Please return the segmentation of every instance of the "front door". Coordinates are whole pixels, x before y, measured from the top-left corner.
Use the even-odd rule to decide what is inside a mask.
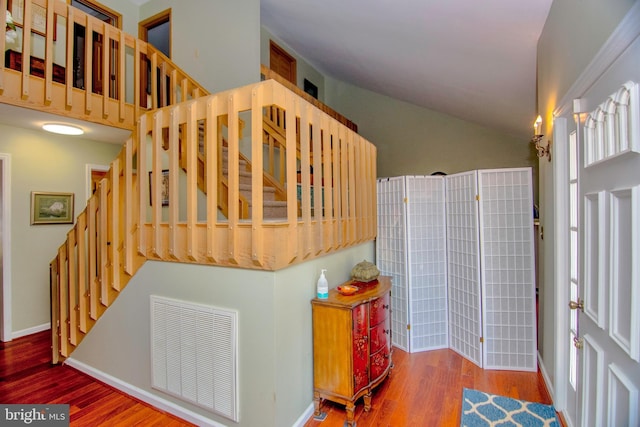
[[[640,85],[630,81],[623,83],[606,96],[601,95],[604,90],[613,90],[605,78],[601,88],[597,85],[586,102],[588,112],[579,114],[578,157],[579,206],[582,211],[579,224],[582,285],[572,306],[578,310],[579,334],[575,343],[582,353],[581,360],[578,417],[581,425],[637,426],[640,422],[638,414],[640,383],[640,147]]]

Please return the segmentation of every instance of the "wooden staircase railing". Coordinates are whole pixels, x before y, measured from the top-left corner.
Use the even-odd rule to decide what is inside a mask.
[[[270,270],[277,270],[374,239],[376,234],[376,148],[368,142],[273,80],[252,85],[147,112],[140,117],[136,131],[113,162],[107,178],[103,179],[96,194],[92,197],[51,264],[52,321],[54,344],[54,362],[59,362],[70,354],[146,259]],[[237,202],[240,191],[240,139],[239,124],[241,116],[250,115],[251,157],[253,164],[264,163],[263,110],[275,105],[287,112],[286,147],[297,147],[295,141],[300,138],[300,160],[293,148],[286,149],[284,154],[287,201],[285,217],[278,219],[265,218],[263,207],[263,173],[254,169],[250,174],[253,189],[250,220],[243,220]],[[221,132],[228,141],[228,219],[219,219],[217,207]],[[202,177],[208,190],[205,195],[198,185],[199,126],[204,126],[204,153],[206,169]],[[167,206],[162,206],[163,170],[167,170]],[[301,186],[297,185],[297,164],[301,166]],[[296,121],[300,122],[300,135],[295,135]],[[315,172],[313,185],[310,171],[312,164]],[[228,127],[218,127],[224,117]],[[300,187],[300,216],[297,200]]]
[[[24,0],[24,33],[45,39],[41,57],[42,75],[35,75],[29,61],[40,54],[33,51],[31,36],[24,38],[18,55],[23,65],[19,71],[0,64],[0,102],[132,130],[132,134],[71,230],[50,264],[51,275],[53,363],[68,357],[147,259],[269,270],[276,270],[374,239],[376,231],[376,151],[374,146],[300,95],[272,79],[212,96],[154,48],[60,1]],[[73,48],[74,31],[79,25],[88,34],[99,34],[103,43],[100,72],[107,82],[115,72],[114,84],[94,89],[92,66],[79,75],[74,69]],[[285,204],[284,213],[273,219],[266,214],[265,186],[275,186]],[[35,9],[44,10],[47,25],[43,35],[33,33],[31,17]],[[242,202],[240,175],[247,176],[251,184],[250,201]],[[55,39],[54,16],[66,18],[65,37]],[[284,122],[270,129],[263,111],[277,111]],[[0,49],[5,49],[4,14],[0,14]],[[223,174],[222,150],[226,140],[229,171]],[[54,49],[58,58],[62,49],[65,63],[53,65]],[[92,48],[85,51],[86,64],[94,63]],[[226,205],[226,219],[218,219],[219,206]],[[124,81],[132,80],[134,90],[128,91]],[[264,143],[270,138],[277,138],[277,146]],[[0,0],[0,10],[7,7],[7,0]],[[245,122],[248,127],[243,138],[241,128]],[[263,172],[266,162],[271,174]],[[78,85],[78,76],[87,84]],[[166,195],[168,206],[160,202]]]

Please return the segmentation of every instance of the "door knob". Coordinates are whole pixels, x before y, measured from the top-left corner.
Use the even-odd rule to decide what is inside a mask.
[[[584,301],[579,299],[577,302],[573,301],[570,301],[569,304],[569,308],[572,310],[579,309],[582,311],[584,311]]]

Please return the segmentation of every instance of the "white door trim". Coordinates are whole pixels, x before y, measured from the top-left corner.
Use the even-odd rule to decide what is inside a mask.
[[[11,275],[11,154],[0,153],[0,157],[2,176],[1,180],[2,184],[2,201],[1,205],[2,213],[2,219],[1,223],[2,229],[2,303],[2,313],[0,333],[0,341],[10,341],[12,338],[12,329],[11,292],[12,286]]]
[[[97,171],[108,172],[110,167],[109,165],[93,164],[86,164],[85,170],[86,174],[86,197],[85,204],[92,195],[92,185],[91,179],[92,171]]]
[[[554,266],[555,314],[554,342],[556,350],[555,355],[555,399],[554,403],[558,411],[563,412],[567,407],[567,396],[569,356],[565,350],[567,345],[567,332],[569,328],[569,321],[568,298],[566,287],[561,284],[567,281],[569,274],[568,268],[569,262],[567,255],[569,251],[569,243],[568,238],[569,232],[568,215],[569,209],[568,200],[569,196],[568,192],[569,172],[567,167],[568,163],[568,147],[567,118],[559,117],[554,120],[553,131],[553,138],[555,142],[553,146],[554,204]]]

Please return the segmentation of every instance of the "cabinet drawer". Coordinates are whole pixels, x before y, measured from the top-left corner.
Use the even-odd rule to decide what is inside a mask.
[[[373,326],[377,325],[388,317],[389,307],[389,295],[388,293],[383,296],[374,300],[370,304],[370,325]]]
[[[370,350],[371,354],[375,353],[383,347],[390,347],[390,319],[386,318],[380,323],[372,328],[370,334]]]
[[[372,382],[376,380],[386,371],[389,366],[390,362],[390,349],[387,345],[379,351],[371,355],[370,360],[370,381]]]

